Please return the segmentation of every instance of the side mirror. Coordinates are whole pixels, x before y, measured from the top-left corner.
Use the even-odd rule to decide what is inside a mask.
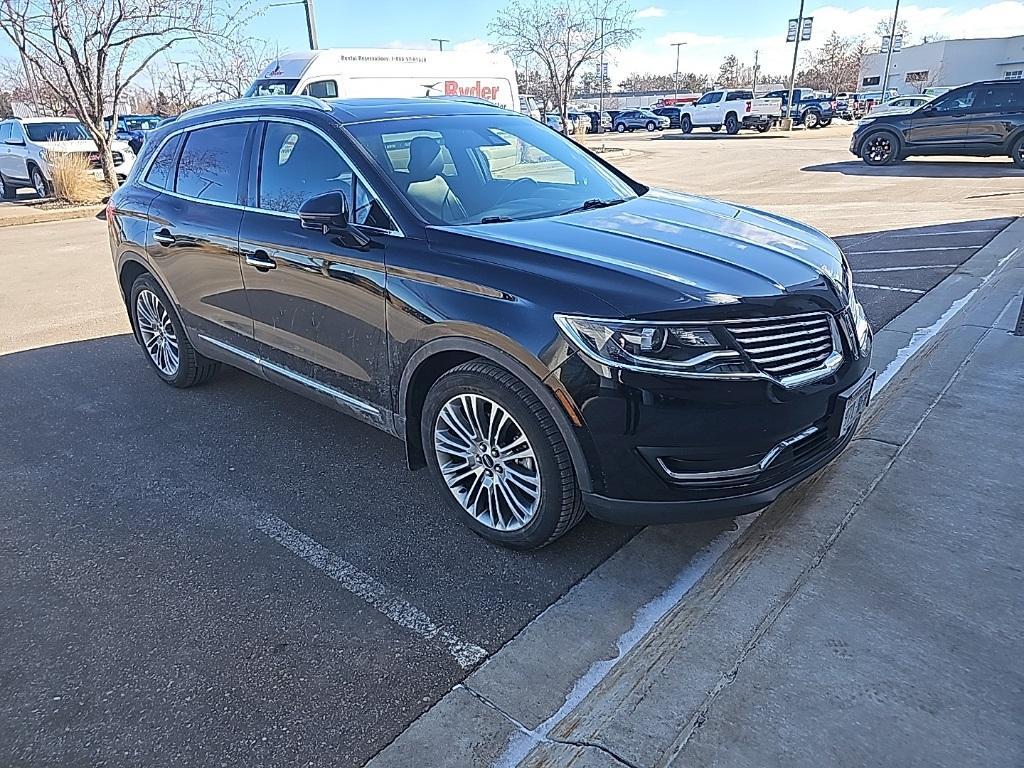
[[[363,249],[369,246],[370,240],[366,235],[350,225],[348,205],[345,195],[337,191],[320,194],[308,199],[301,205],[298,214],[301,226],[306,229],[319,230],[325,235],[336,234],[342,245]]]

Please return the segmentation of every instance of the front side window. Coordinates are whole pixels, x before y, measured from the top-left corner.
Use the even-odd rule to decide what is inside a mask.
[[[719,102],[722,96],[722,92],[712,92],[704,95],[695,103],[698,105],[705,105]]]
[[[0,123],[0,143],[5,142],[11,135],[11,123]]]
[[[300,125],[268,121],[262,147],[258,188],[258,207],[267,210],[296,214],[304,201],[327,192],[342,191],[347,199],[351,199],[353,174],[351,169],[333,146],[317,133]]]
[[[307,95],[319,98],[336,98],[338,95],[337,83],[333,80],[316,81],[310,84],[304,89],[303,93]]]
[[[243,151],[251,123],[231,123],[193,130],[188,133],[177,169],[175,189],[178,193],[201,200],[214,202],[237,203],[239,182],[243,159]]]
[[[974,102],[977,93],[973,87],[953,92],[952,92],[935,101],[933,111],[939,113],[952,113],[965,111],[970,109]]]
[[[412,208],[431,224],[469,224],[553,216],[596,205],[613,205],[638,195],[626,181],[596,161],[572,142],[529,119],[495,110],[489,114],[374,121],[349,125],[347,130],[391,180]],[[449,162],[455,174],[445,172]]]
[[[29,139],[34,142],[85,140],[90,138],[84,126],[79,121],[55,121],[53,122],[30,123],[26,125]]]
[[[161,189],[166,189],[171,178],[175,160],[182,138],[182,134],[177,134],[172,137],[162,146],[149,169],[145,182]]]

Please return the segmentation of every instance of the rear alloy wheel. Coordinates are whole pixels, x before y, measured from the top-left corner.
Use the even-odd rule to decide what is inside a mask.
[[[864,139],[861,149],[861,159],[870,166],[881,166],[895,162],[898,158],[898,144],[896,138],[888,132],[881,131],[869,135]]]
[[[804,116],[803,123],[804,121],[804,127],[808,129],[815,129],[819,127],[820,119],[818,113],[809,110]]]
[[[727,134],[732,135],[736,135],[740,129],[738,118],[735,115],[731,114],[726,117],[725,126]]]
[[[691,134],[693,127],[692,121],[689,115],[684,115],[681,119],[680,124],[681,132],[685,134]]]
[[[647,131],[649,132],[653,132],[656,130],[657,126],[653,121],[648,121],[645,126]]]
[[[621,133],[625,132],[626,128],[625,124],[624,123],[620,123],[615,126],[615,130],[620,133]]]
[[[49,187],[42,173],[37,167],[33,167],[31,174],[31,182],[34,190],[39,198],[45,198],[49,196]]]
[[[1011,152],[1011,156],[1014,163],[1018,168],[1024,169],[1024,136],[1016,141]]]
[[[459,518],[476,533],[497,544],[517,549],[530,549],[547,545],[571,529],[585,514],[567,446],[549,412],[528,387],[507,370],[482,360],[464,363],[442,376],[428,391],[421,416],[421,433],[424,452],[432,472]]]
[[[143,274],[138,277],[132,287],[130,308],[132,323],[148,360],[162,380],[176,387],[186,388],[208,381],[219,368],[219,364],[200,355],[190,343],[178,317],[166,295],[151,275]]]

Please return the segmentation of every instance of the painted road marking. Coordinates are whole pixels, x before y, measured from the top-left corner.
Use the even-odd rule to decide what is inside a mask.
[[[912,238],[934,236],[951,236],[963,234],[990,234],[994,235],[1002,231],[1002,228],[998,229],[975,229],[954,231],[938,232],[929,232],[913,234],[904,234],[892,235],[893,239]]]
[[[905,248],[885,250],[848,251],[846,255],[896,254],[920,252],[965,250],[972,249],[979,249],[986,244],[979,245],[955,246],[925,247],[921,248]]]
[[[364,573],[282,519],[272,515],[256,522],[258,529],[314,567],[322,571],[354,595],[358,597],[395,623],[429,640],[438,640],[462,668],[471,668],[487,656],[486,650],[474,644],[464,641],[439,625],[419,609],[394,594],[382,583]]]
[[[927,291],[918,289],[881,285],[866,283],[856,282],[853,284],[857,287],[884,290],[909,293],[917,295],[923,295]]]
[[[854,269],[854,273],[869,272],[894,272],[910,270],[920,270],[946,268],[955,268],[959,266],[958,264],[929,264],[925,265],[903,266],[896,266],[873,268]]]

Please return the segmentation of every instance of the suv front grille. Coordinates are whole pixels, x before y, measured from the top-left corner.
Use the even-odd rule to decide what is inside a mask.
[[[101,161],[99,153],[95,152],[89,152],[87,155],[91,169],[97,169],[101,168]],[[123,154],[118,151],[111,151],[114,167],[119,166],[123,164],[124,160]]]
[[[761,371],[778,380],[783,380],[822,369],[833,354],[838,352],[833,322],[828,313],[812,313],[783,317],[729,321],[724,324],[740,347]]]

